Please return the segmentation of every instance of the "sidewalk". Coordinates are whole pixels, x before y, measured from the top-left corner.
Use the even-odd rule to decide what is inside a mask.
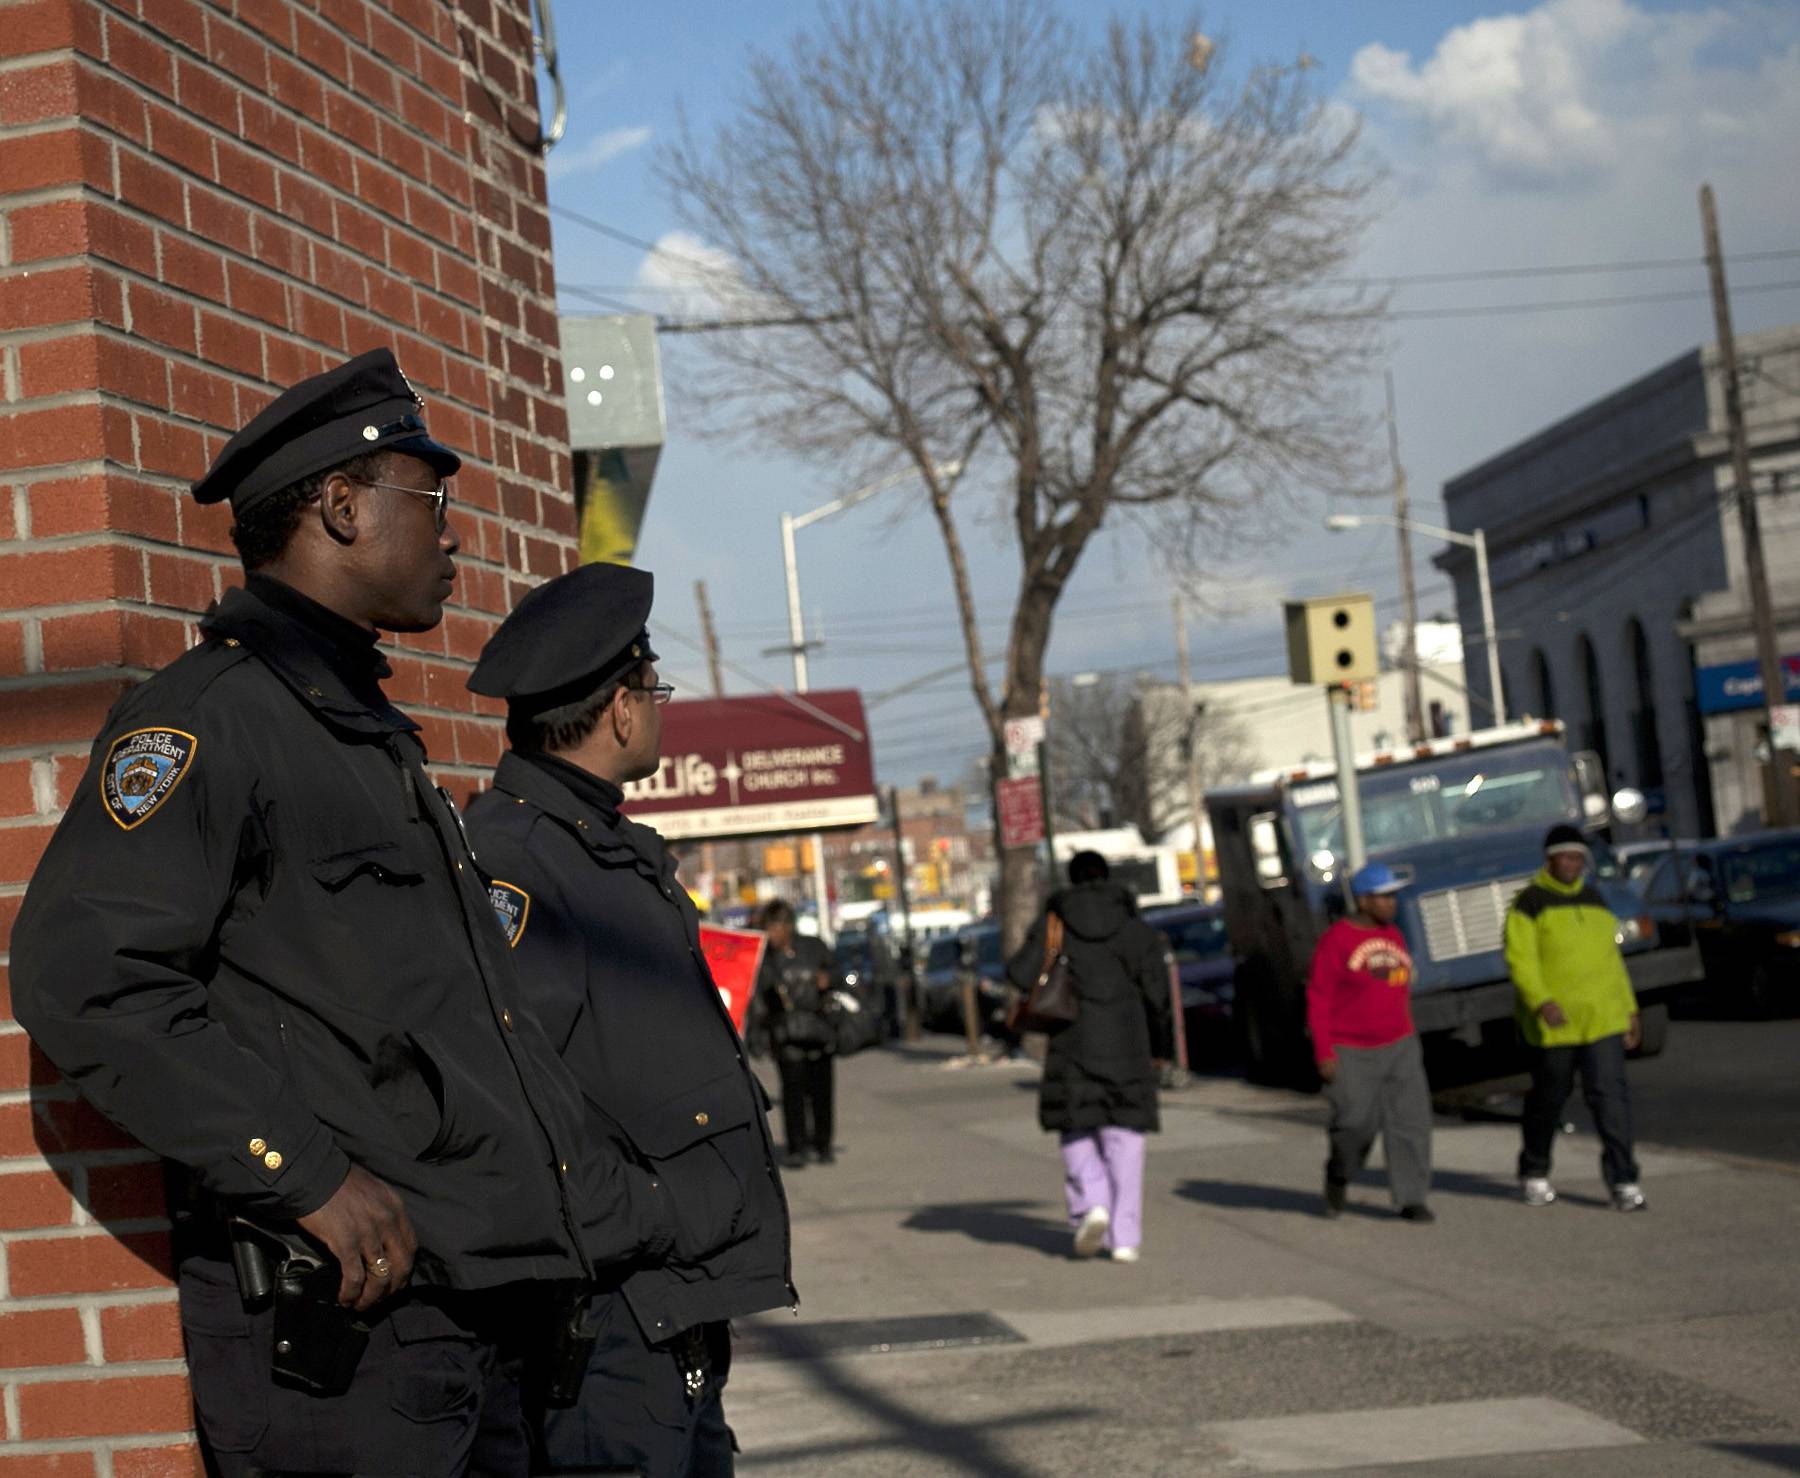
[[[1210,1078],[1164,1098],[1164,1132],[1151,1141],[1143,1262],[1133,1266],[1071,1260],[1054,1143],[1036,1128],[1033,1064],[945,1071],[948,1044],[869,1053],[839,1066],[839,1163],[788,1175],[802,1311],[744,1321],[727,1403],[749,1473],[1029,1475],[1382,1471],[1410,1462],[1409,1473],[1763,1473],[1800,1470],[1800,1175],[1643,1146],[1649,1214],[1623,1217],[1606,1208],[1595,1143],[1579,1135],[1558,1145],[1559,1205],[1534,1212],[1515,1199],[1516,1127],[1438,1119],[1434,1227],[1394,1220],[1377,1170],[1353,1188],[1351,1211],[1335,1223],[1318,1216],[1324,1108],[1318,1100]]]

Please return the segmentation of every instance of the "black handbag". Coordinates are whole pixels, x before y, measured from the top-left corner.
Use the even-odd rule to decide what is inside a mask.
[[[1059,916],[1051,911],[1046,922],[1044,965],[1028,994],[1013,1004],[1008,1016],[1008,1026],[1015,1031],[1057,1032],[1074,1023],[1079,1015],[1080,1001],[1077,978],[1070,961],[1062,949],[1063,925]]]

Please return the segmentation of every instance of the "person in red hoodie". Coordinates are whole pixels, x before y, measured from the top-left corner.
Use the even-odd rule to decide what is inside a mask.
[[[1350,1174],[1364,1163],[1377,1132],[1381,1132],[1392,1198],[1402,1219],[1423,1224],[1435,1219],[1426,1202],[1430,1179],[1431,1105],[1419,1040],[1411,1018],[1412,959],[1395,921],[1402,880],[1384,863],[1372,862],[1349,879],[1357,913],[1329,926],[1315,948],[1307,991],[1308,1019],[1316,1061],[1330,1107],[1329,1154],[1325,1172],[1325,1214],[1335,1218],[1344,1208]]]

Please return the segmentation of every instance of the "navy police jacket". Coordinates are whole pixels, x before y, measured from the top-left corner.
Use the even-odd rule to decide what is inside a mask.
[[[618,814],[619,788],[557,760],[507,754],[497,769],[493,789],[471,803],[467,824],[524,988],[585,1097],[591,1132],[614,1142],[669,1189],[679,1214],[730,1222],[730,1234],[707,1256],[631,1268],[618,1284],[648,1342],[658,1343],[689,1327],[793,1303],[787,1209],[759,1087],[701,950],[696,912],[659,834]]]
[[[355,1162],[399,1191],[418,1235],[417,1281],[475,1289],[523,1279],[583,1279],[597,1263],[656,1255],[670,1244],[675,1220],[652,1179],[585,1135],[579,1093],[526,1003],[452,807],[425,775],[414,725],[384,701],[378,681],[388,671],[370,636],[277,582],[253,575],[250,590],[232,590],[203,624],[203,642],[121,699],[94,748],[88,771],[32,882],[11,941],[15,1014],[49,1057],[103,1113],[155,1151],[187,1167],[229,1208],[277,1224],[319,1208]]]

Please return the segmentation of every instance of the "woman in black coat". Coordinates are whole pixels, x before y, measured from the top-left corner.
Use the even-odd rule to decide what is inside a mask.
[[[1108,865],[1097,853],[1082,852],[1070,860],[1070,886],[1056,894],[1007,969],[1012,983],[1026,992],[1045,968],[1045,933],[1052,915],[1061,921],[1062,948],[1076,979],[1081,1008],[1075,1022],[1051,1035],[1039,1095],[1039,1124],[1059,1133],[1075,1255],[1087,1258],[1106,1248],[1115,1262],[1137,1261],[1141,1236],[1145,1133],[1158,1131],[1157,1072],[1152,1045],[1166,1034],[1170,991],[1167,946],[1161,934],[1139,918],[1131,891],[1110,880]]]

